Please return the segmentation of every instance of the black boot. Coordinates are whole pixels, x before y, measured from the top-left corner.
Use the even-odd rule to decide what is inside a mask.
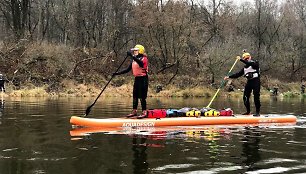
[[[241,115],[250,115],[250,112],[246,112]]]
[[[260,115],[260,114],[261,113],[257,112],[252,116],[257,117],[261,116]]]

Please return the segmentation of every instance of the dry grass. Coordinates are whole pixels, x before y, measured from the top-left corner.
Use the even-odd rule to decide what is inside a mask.
[[[19,90],[14,90],[14,87],[9,84],[8,83],[6,87],[7,91],[5,95],[16,97],[44,97],[48,96],[65,97],[71,96],[86,97],[96,97],[101,91],[105,84],[102,84],[98,86],[91,84],[79,84],[74,81],[70,80],[63,80],[61,83],[62,90],[58,92],[46,92],[49,86],[36,87],[30,84],[28,84],[23,88]],[[200,85],[193,87],[181,89],[176,85],[174,84],[164,87],[162,91],[156,94],[155,84],[150,83],[148,95],[150,97],[200,97],[211,98],[217,92],[217,88],[214,88],[210,86]],[[119,86],[115,84],[110,83],[109,85],[105,90],[102,96],[105,97],[131,97],[133,89],[133,80],[131,80],[124,84]],[[270,86],[277,85],[279,88],[279,95],[287,97],[295,97],[300,95],[300,83],[282,83],[277,80],[269,80]],[[223,88],[219,91],[218,96],[236,98],[242,97],[243,94],[243,90],[238,90],[236,87],[234,92],[227,92],[225,88]],[[262,87],[261,93],[261,97],[265,98],[271,96],[271,92],[264,87]],[[240,83],[239,87],[243,88],[244,84]]]
[[[22,89],[18,90],[14,90],[10,89],[7,93],[9,96],[16,97],[38,97],[53,96],[66,97],[70,96],[87,97],[92,97],[96,96],[101,92],[102,88],[97,87],[93,85],[76,84],[71,81],[63,81],[64,90],[60,92],[56,93],[53,92],[49,93],[46,92],[47,86],[39,87],[29,87]],[[198,87],[187,89],[180,89],[176,87],[169,87],[165,89],[158,93],[154,91],[156,89],[149,88],[148,96],[153,97],[211,97],[217,91],[210,88],[202,87]],[[119,87],[109,86],[104,90],[103,96],[108,97],[121,97],[119,96],[127,97],[132,97],[133,85],[131,84],[125,84]]]
[[[9,92],[9,96],[16,97],[46,97],[51,95],[49,94],[48,94],[44,88],[45,87],[34,87],[36,88],[29,89],[25,88],[27,89],[15,90],[10,93]]]
[[[95,97],[101,92],[102,88],[97,87],[93,85],[89,85],[79,84],[77,85],[73,84],[69,84],[63,91],[56,93],[53,92],[49,93],[46,92],[46,87],[40,87],[26,88],[19,90],[11,90],[6,94],[13,97],[42,97],[51,96],[66,97],[70,96],[85,97]],[[151,97],[202,97],[209,98],[213,96],[218,90],[208,87],[198,87],[185,89],[181,89],[172,86],[165,89],[158,93],[155,92],[155,89],[149,88],[148,96]],[[132,97],[133,84],[125,84],[119,87],[108,86],[103,93],[104,97]],[[244,91],[240,90],[236,90],[233,92],[227,92],[223,89],[221,89],[218,94],[218,96],[236,98],[242,97]],[[297,86],[295,83],[291,88],[295,92],[287,91],[279,94],[289,97],[292,96],[296,96],[298,93]],[[262,90],[261,97],[270,97],[271,93],[267,90]]]

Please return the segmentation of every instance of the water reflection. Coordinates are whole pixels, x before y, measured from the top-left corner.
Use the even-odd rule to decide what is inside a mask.
[[[218,143],[219,140],[229,136],[230,135],[230,131],[228,129],[224,128],[220,128],[212,126],[208,126],[204,127],[194,128],[189,128],[192,130],[186,130],[181,132],[183,135],[188,137],[193,138],[198,141],[199,141],[202,139],[206,141],[206,143],[205,143],[208,147],[208,149],[207,150],[211,168],[212,167],[216,165],[215,164],[219,161],[220,149],[220,147]]]
[[[134,157],[132,162],[133,166],[133,173],[136,174],[143,174],[147,173],[148,168],[149,164],[147,161],[147,152],[146,154],[147,146],[146,142],[148,136],[143,136],[133,135],[132,138],[132,150],[134,154],[133,155]]]
[[[214,133],[211,135],[209,135],[209,139],[210,138],[208,142],[208,145],[209,149],[208,149],[210,161],[211,162],[211,166],[215,166],[215,163],[219,161],[219,155],[220,151],[219,146],[217,142],[218,141],[214,139],[214,136],[219,133]]]
[[[251,171],[260,173],[263,169],[272,169],[276,166],[288,169],[290,173],[305,173],[305,158],[306,118],[302,117],[306,112],[304,99],[285,100],[279,97],[277,101],[273,100],[263,101],[263,113],[269,113],[286,114],[290,113],[299,116],[298,125],[274,126],[244,126],[214,126],[155,128],[123,130],[115,129],[72,129],[69,120],[71,115],[83,115],[87,106],[93,102],[91,98],[64,98],[60,99],[40,98],[19,98],[15,99],[7,97],[0,101],[1,120],[0,131],[0,168],[1,174],[16,173],[90,173],[95,174],[104,173],[244,173]],[[130,98],[122,99],[108,99],[102,98],[97,103],[89,116],[91,118],[104,118],[119,117],[130,111]],[[200,107],[209,103],[201,98],[185,99],[156,99],[148,98],[149,108],[165,108]],[[221,100],[217,98],[213,104],[215,108],[230,107],[237,113],[244,107],[241,99]]]
[[[256,127],[245,127],[243,131],[242,144],[242,155],[243,159],[241,164],[247,168],[247,171],[252,171],[257,170],[256,166],[255,164],[259,161],[261,160],[260,150],[260,131],[258,131],[259,127],[255,126]]]

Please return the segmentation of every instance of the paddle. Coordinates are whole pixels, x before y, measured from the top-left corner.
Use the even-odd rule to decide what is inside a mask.
[[[227,81],[223,79],[221,84],[217,91],[210,102],[207,106],[206,108],[210,108],[210,104],[211,105],[213,101],[216,97],[218,93],[225,83]],[[227,76],[228,76],[234,67],[237,62],[240,58],[241,57],[237,56],[236,60],[227,74]]]
[[[112,76],[102,90],[98,96],[92,104],[88,107],[87,107],[84,117],[86,117],[90,112],[92,107],[94,106],[98,99],[104,91],[113,78],[115,76]],[[116,73],[121,67],[125,61],[128,57],[127,55],[115,72]]]

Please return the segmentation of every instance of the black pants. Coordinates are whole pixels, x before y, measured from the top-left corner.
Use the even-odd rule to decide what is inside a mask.
[[[245,86],[243,98],[244,104],[248,113],[250,113],[250,101],[249,101],[251,93],[253,90],[254,102],[256,109],[256,113],[260,113],[260,106],[261,108],[260,100],[260,80],[259,78],[255,78],[253,79],[248,80],[246,85]]]
[[[142,110],[146,110],[146,101],[148,89],[148,76],[141,76],[139,77],[135,77],[135,79],[133,89],[133,109],[137,109],[138,105],[138,99],[140,99],[142,108]]]

